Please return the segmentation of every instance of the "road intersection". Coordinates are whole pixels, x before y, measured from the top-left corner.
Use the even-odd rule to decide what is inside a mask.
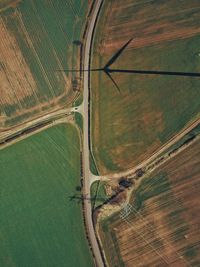
[[[125,177],[134,173],[140,168],[144,167],[153,160],[157,157],[164,151],[171,146],[177,142],[185,135],[200,123],[200,119],[198,119],[186,128],[180,133],[175,136],[166,144],[162,147],[149,158],[144,161],[137,166],[123,172],[116,173],[110,174],[103,176],[98,176],[91,173],[90,169],[90,152],[89,142],[90,136],[89,129],[90,125],[89,120],[90,118],[89,113],[89,109],[90,71],[90,60],[92,45],[94,31],[99,12],[102,6],[103,0],[96,0],[93,11],[90,18],[90,21],[86,37],[85,47],[83,55],[83,61],[84,65],[83,74],[83,103],[79,106],[63,109],[45,115],[41,117],[25,123],[7,131],[0,134],[0,139],[6,138],[6,137],[24,129],[28,128],[43,122],[53,120],[58,120],[62,116],[71,115],[76,112],[80,113],[83,118],[83,145],[82,149],[83,157],[83,177],[84,175],[83,184],[83,195],[88,197],[83,199],[84,205],[84,210],[85,220],[87,232],[94,256],[96,264],[96,266],[100,267],[104,266],[104,262],[102,257],[102,253],[97,240],[93,223],[91,199],[90,188],[94,181],[112,179],[118,179],[121,177]]]

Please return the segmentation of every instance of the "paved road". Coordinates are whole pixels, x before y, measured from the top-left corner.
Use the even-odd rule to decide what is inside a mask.
[[[88,123],[88,99],[89,91],[88,93],[89,87],[89,74],[86,70],[84,73],[84,84],[83,103],[79,110],[79,111],[83,116],[84,120],[83,121],[83,160],[84,182],[84,187],[83,191],[84,195],[87,195],[87,199],[84,200],[85,216],[86,221],[86,225],[96,262],[98,267],[104,266],[102,258],[95,234],[94,229],[92,218],[92,209],[90,201],[90,187],[93,181],[101,179],[110,177],[114,178],[118,178],[136,171],[139,168],[141,168],[157,157],[161,153],[166,149],[179,140],[199,123],[199,120],[196,121],[183,131],[176,136],[165,145],[161,149],[139,165],[134,168],[121,173],[112,174],[105,177],[101,177],[93,175],[90,171],[89,156],[89,137],[90,139],[88,128],[89,124]],[[91,46],[92,42],[92,34],[95,26],[95,22],[100,8],[103,0],[97,0],[92,16],[89,27],[87,35],[84,57],[84,69],[89,69],[90,53]]]
[[[90,188],[92,177],[90,170],[89,157],[89,136],[88,125],[89,127],[88,120],[88,105],[89,85],[88,81],[89,77],[89,73],[86,71],[84,74],[84,82],[83,103],[82,112],[84,117],[83,122],[83,161],[84,183],[83,190],[84,195],[87,195],[87,198],[90,199]],[[92,209],[90,201],[85,199],[84,202],[85,213],[86,225],[93,252],[95,257],[96,263],[98,267],[104,266],[102,258],[95,234],[94,229],[92,218]],[[90,53],[91,46],[92,42],[93,32],[95,26],[95,22],[97,18],[99,10],[100,10],[103,0],[97,0],[91,17],[89,26],[86,39],[84,58],[84,69],[89,69]]]
[[[0,140],[14,133],[42,122],[49,120],[56,120],[60,116],[74,112],[78,112],[82,114],[84,119],[83,122],[83,160],[84,182],[84,195],[87,195],[87,199],[84,200],[85,216],[87,229],[95,258],[97,266],[100,267],[104,266],[102,258],[98,244],[96,238],[93,225],[92,216],[92,209],[90,201],[90,187],[93,182],[100,179],[117,178],[129,175],[135,172],[136,170],[145,166],[154,159],[158,156],[165,150],[178,141],[186,134],[190,131],[200,123],[200,119],[198,119],[171,140],[158,151],[149,158],[133,168],[123,172],[113,174],[109,174],[105,176],[97,176],[93,175],[90,171],[89,156],[89,146],[88,115],[88,106],[89,74],[88,72],[84,72],[84,85],[83,104],[77,107],[74,107],[53,112],[17,126],[10,129],[0,134]],[[84,57],[84,69],[89,69],[90,52],[92,41],[92,35],[95,24],[96,19],[103,0],[97,0],[94,9],[91,19],[87,35]]]
[[[84,203],[86,224],[87,229],[90,241],[95,258],[97,266],[100,267],[104,266],[104,265],[100,251],[96,238],[92,218],[92,209],[90,199],[90,187],[93,181],[101,179],[115,178],[119,178],[134,173],[136,170],[145,166],[159,155],[165,150],[169,147],[174,144],[190,131],[196,126],[200,123],[200,118],[194,122],[187,128],[180,133],[171,140],[158,151],[149,158],[133,168],[123,172],[108,175],[104,176],[96,176],[92,174],[90,170],[89,157],[89,133],[88,129],[89,125],[88,120],[88,112],[89,78],[89,74],[86,70],[84,73],[84,83],[83,102],[80,106],[66,109],[60,110],[23,124],[10,130],[5,133],[1,133],[0,137],[3,138],[7,135],[13,134],[15,132],[50,119],[55,119],[59,116],[73,112],[80,112],[83,116],[83,161],[84,183],[83,190],[84,195],[87,195],[87,199],[84,199]],[[84,57],[84,69],[89,69],[90,53],[91,46],[92,42],[92,36],[95,25],[95,22],[103,0],[97,0],[93,11],[88,30],[86,41]]]

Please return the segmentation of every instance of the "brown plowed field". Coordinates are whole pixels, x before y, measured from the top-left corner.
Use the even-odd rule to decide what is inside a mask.
[[[0,19],[0,29],[2,41],[0,43],[0,52],[2,57],[1,61],[0,84],[1,82],[0,95],[1,95],[0,102],[1,105],[18,103],[26,97],[35,94],[37,89],[37,86],[31,73],[30,69],[27,64],[23,56],[14,36],[8,30],[2,19]]]
[[[68,1],[61,0],[49,1],[46,0],[42,1],[35,0],[25,1],[8,0],[0,2],[0,35],[1,39],[0,50],[1,55],[0,66],[0,80],[1,84],[0,93],[0,129],[7,129],[18,124],[36,117],[41,116],[48,112],[56,110],[63,107],[69,107],[77,95],[79,94],[80,88],[72,88],[72,84],[73,80],[80,77],[75,74],[67,73],[61,70],[72,68],[79,68],[80,62],[80,46],[74,44],[74,40],[81,40],[82,33],[87,16],[87,12],[89,4],[86,2],[76,0]]]
[[[104,175],[133,168],[141,162],[147,159],[182,130],[200,116],[200,78],[172,76],[112,72],[112,76],[120,89],[120,93],[109,78],[102,72],[92,72],[92,82],[91,90],[92,100],[92,135],[93,153],[100,173]],[[133,37],[132,41],[110,68],[121,70],[135,70],[200,73],[200,6],[198,0],[184,1],[175,0],[171,1],[141,0],[120,0],[116,1],[105,1],[97,27],[93,49],[93,68],[103,67],[114,54],[129,40]]]
[[[106,17],[107,15],[106,26],[104,36],[105,36],[102,48],[105,53],[111,53],[120,47],[124,44],[124,40],[129,40],[132,36],[134,40],[130,46],[132,48],[145,47],[154,44],[164,43],[171,40],[188,38],[200,32],[200,28],[198,24],[195,24],[195,18],[199,17],[200,9],[199,1],[181,1],[181,5],[179,1],[165,1],[167,2],[151,0],[153,1],[139,1],[128,0],[124,1],[112,1],[108,4],[111,8],[107,8]]]
[[[110,266],[164,266],[182,267],[187,266],[200,266],[200,260],[200,183],[200,140],[198,140],[171,160],[167,162],[150,176],[145,178],[134,192],[131,200],[132,210],[129,216],[125,219],[120,219],[119,213],[107,219],[102,223],[102,227],[100,233],[108,261]]]

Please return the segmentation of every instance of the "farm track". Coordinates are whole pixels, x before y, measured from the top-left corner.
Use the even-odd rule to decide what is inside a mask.
[[[186,128],[182,131],[180,132],[176,135],[168,142],[163,146],[156,152],[150,157],[145,160],[141,163],[134,167],[125,171],[116,173],[110,174],[103,176],[101,176],[101,179],[119,179],[119,178],[128,176],[133,174],[139,169],[143,168],[154,160],[161,154],[166,150],[176,143],[183,137],[200,124],[200,118],[198,118]]]
[[[89,115],[88,104],[89,76],[88,72],[84,72],[84,94],[83,109],[78,107],[64,109],[59,110],[22,124],[20,126],[14,127],[0,134],[0,141],[1,141],[26,129],[26,130],[33,129],[32,134],[38,131],[37,126],[40,125],[43,130],[47,123],[50,123],[54,121],[59,123],[61,122],[60,117],[64,118],[64,117],[69,115],[73,112],[79,112],[83,115],[84,119],[84,139],[83,143],[84,159],[84,194],[88,195],[88,199],[84,199],[84,203],[86,211],[86,222],[89,233],[90,240],[97,264],[99,266],[104,266],[102,258],[98,243],[97,243],[93,225],[92,218],[91,204],[89,200],[90,194],[90,188],[91,182],[94,178],[90,172],[89,161],[89,142],[90,136],[88,131],[89,125],[88,127],[89,122],[88,113]],[[189,126],[180,133],[178,134],[166,144],[162,148],[147,159],[138,165],[124,172],[109,174],[105,176],[99,176],[98,180],[99,179],[118,179],[123,176],[127,176],[135,172],[136,170],[145,166],[157,157],[168,148],[180,140],[183,136],[189,132],[194,128],[200,123],[200,118],[195,121]],[[92,40],[92,36],[94,29],[97,16],[101,6],[102,0],[97,1],[89,27],[86,43],[85,55],[84,62],[84,68],[88,69],[90,58],[89,60]],[[13,143],[18,141],[20,136],[18,135]],[[75,110],[77,108],[80,110]]]
[[[8,144],[10,138],[10,142],[12,139],[12,144],[18,141],[18,138],[22,139],[21,138],[21,133],[30,132],[30,130],[33,134],[35,130],[36,132],[38,127],[42,130],[45,126],[47,124],[51,125],[50,124],[60,120],[62,119],[67,121],[67,117],[73,114],[73,112],[78,111],[79,111],[79,107],[72,107],[74,108],[69,108],[63,109],[47,114],[35,119],[24,123],[17,126],[13,127],[6,131],[2,131],[0,134],[0,147],[4,148],[4,146]]]
[[[43,115],[42,111],[47,110],[51,112],[53,106],[54,110],[62,107],[67,104],[69,106],[77,94],[76,90],[71,90],[71,77],[64,72],[54,71],[66,68],[66,64],[78,65],[78,58],[79,48],[73,44],[73,39],[79,39],[86,16],[87,6],[87,2],[69,1],[60,3],[53,1],[48,1],[48,3],[30,1],[30,4],[23,3],[18,5],[18,1],[5,2],[2,6],[8,4],[9,12],[2,15],[0,22],[2,39],[2,43],[0,47],[2,51],[2,68],[1,72],[2,86],[2,97],[0,101],[2,105],[2,110],[0,118],[0,127],[6,130],[14,124],[25,122],[27,119],[31,119],[33,115],[39,116]],[[70,27],[65,26],[68,20],[72,22]],[[63,57],[63,50],[66,55]],[[48,13],[44,10],[48,9]],[[56,30],[51,30],[55,27]]]
[[[188,243],[193,246],[198,248],[199,240],[198,238],[199,234],[198,227],[199,221],[198,210],[199,208],[197,204],[199,197],[198,191],[199,177],[198,167],[199,157],[199,138],[191,145],[187,149],[174,159],[165,164],[150,176],[144,180],[143,186],[134,192],[141,193],[140,198],[147,196],[149,192],[154,192],[152,199],[147,197],[145,204],[140,210],[137,205],[132,207],[133,216],[128,217],[123,222],[119,216],[109,222],[108,225],[115,233],[120,247],[120,251],[125,264],[132,266],[140,266],[141,260],[140,256],[144,256],[143,261],[147,266],[162,265],[161,263],[156,263],[153,261],[161,261],[165,258],[167,266],[193,266],[193,262],[199,258],[196,254],[193,259],[188,257],[183,253],[187,248]],[[184,239],[181,240],[179,235],[184,228],[186,224],[191,226],[185,231]],[[162,189],[164,190],[160,192],[158,197],[156,188]],[[114,261],[114,257],[111,252],[110,262]],[[157,174],[162,171],[164,179]],[[168,186],[167,179],[170,179],[169,189]],[[157,242],[159,236],[161,243]],[[114,231],[118,228],[121,231]],[[176,213],[176,217],[171,215]],[[112,245],[108,247],[112,250]],[[162,197],[162,202],[160,197],[160,193]],[[112,231],[111,236],[115,234]],[[178,230],[175,233],[174,229]],[[115,241],[112,242],[115,246]],[[145,258],[147,252],[148,256]],[[190,236],[189,240],[186,239]]]
[[[89,76],[88,72],[84,72],[84,93],[83,106],[76,107],[57,111],[46,115],[34,120],[28,122],[16,127],[14,127],[8,131],[6,131],[0,135],[0,140],[2,141],[6,139],[11,137],[12,143],[17,142],[21,136],[20,132],[29,131],[34,135],[40,124],[40,130],[43,130],[48,121],[48,124],[54,120],[56,121],[57,117],[69,115],[73,112],[79,112],[83,115],[84,119],[84,130],[83,137],[84,139],[83,144],[84,182],[84,187],[83,191],[84,195],[88,195],[88,200],[84,199],[85,220],[90,242],[93,250],[96,265],[100,267],[104,265],[101,252],[96,237],[93,224],[92,211],[90,200],[90,187],[91,183],[95,180],[94,175],[90,172],[89,153],[89,138],[90,138],[88,129],[90,124],[88,123],[89,117],[88,103],[89,99]],[[88,26],[88,31],[86,35],[86,41],[84,59],[84,68],[87,69],[90,65],[90,59],[93,36],[94,30],[99,12],[103,2],[103,0],[97,0],[92,14],[91,15],[90,22]],[[16,135],[16,139],[12,139],[12,135]],[[4,143],[3,147],[7,146]]]

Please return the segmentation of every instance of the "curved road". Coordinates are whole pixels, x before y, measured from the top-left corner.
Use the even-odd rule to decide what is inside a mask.
[[[83,165],[84,183],[83,192],[87,199],[84,199],[84,203],[86,224],[87,229],[93,252],[95,257],[96,263],[98,267],[104,266],[101,253],[97,241],[95,234],[92,218],[92,209],[90,201],[90,188],[92,181],[97,180],[105,177],[96,177],[90,172],[89,155],[90,154],[89,149],[89,138],[90,138],[88,129],[89,125],[88,120],[89,120],[88,111],[89,102],[88,102],[90,79],[89,81],[90,76],[88,71],[84,71],[84,83],[83,102],[80,112],[83,116]],[[97,0],[91,17],[86,39],[86,42],[84,54],[84,70],[88,70],[90,67],[90,54],[92,46],[94,28],[95,28],[97,17],[103,2],[103,0]],[[107,177],[118,178],[123,175],[127,175],[135,171],[151,161],[163,151],[170,146],[175,143],[185,134],[199,123],[199,119],[198,119],[180,133],[171,140],[158,151],[151,156],[151,157],[140,164],[134,168],[121,173],[107,175]]]
[[[143,167],[155,158],[166,149],[172,145],[177,142],[186,134],[190,131],[200,123],[200,118],[199,118],[177,135],[149,158],[144,161],[137,166],[124,172],[116,173],[104,176],[96,176],[92,174],[90,170],[89,155],[90,155],[89,148],[89,124],[88,122],[89,118],[88,114],[89,98],[88,100],[89,92],[89,71],[83,71],[84,79],[84,83],[83,102],[80,106],[64,109],[47,114],[41,117],[8,130],[6,133],[0,133],[0,139],[5,138],[17,132],[46,121],[49,120],[55,120],[59,117],[63,115],[69,115],[73,112],[78,112],[82,114],[83,118],[83,171],[84,179],[83,192],[85,196],[88,196],[84,200],[85,217],[86,225],[95,260],[97,266],[100,267],[104,266],[102,257],[98,243],[96,237],[93,224],[92,215],[92,207],[90,201],[90,186],[95,180],[120,178],[120,177],[129,175],[135,172],[139,168]],[[96,22],[103,0],[97,0],[91,17],[86,39],[84,58],[84,70],[88,70],[90,68],[90,54],[92,46],[93,34]]]
[[[82,109],[83,119],[83,169],[84,181],[83,192],[87,197],[87,199],[84,199],[84,203],[85,215],[86,225],[90,241],[96,262],[98,267],[104,266],[99,246],[98,245],[94,229],[92,217],[92,209],[90,200],[90,187],[91,183],[92,175],[90,171],[89,156],[89,133],[88,126],[89,128],[88,119],[89,121],[88,111],[89,99],[88,101],[89,91],[89,72],[84,71],[84,80],[83,103]],[[91,17],[89,26],[87,34],[84,55],[84,68],[85,70],[89,69],[90,65],[90,52],[92,45],[93,32],[95,27],[96,22],[103,0],[97,0]]]

